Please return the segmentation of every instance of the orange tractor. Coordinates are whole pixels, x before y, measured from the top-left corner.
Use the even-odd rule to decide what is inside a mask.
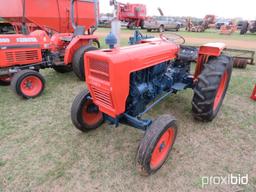
[[[213,26],[216,26],[214,25],[216,21],[216,16],[214,15],[206,15],[203,20],[204,21],[202,21],[196,25],[192,22],[191,18],[189,18],[187,19],[186,30],[190,32],[203,32],[207,29]]]
[[[128,29],[132,29],[136,27],[140,27],[143,28],[144,26],[144,22],[146,18],[147,12],[146,5],[142,4],[132,4],[128,3],[126,4],[118,2],[115,0],[110,0],[110,5],[114,5],[116,10],[117,10],[117,19],[123,22],[127,22],[128,23],[127,26]]]
[[[189,88],[194,90],[194,95],[192,101],[192,109],[194,117],[201,121],[210,121],[214,119],[218,113],[222,105],[230,81],[232,69],[232,58],[225,56],[222,52],[225,47],[223,43],[211,43],[201,46],[199,50],[176,43],[186,41],[180,36],[172,38],[162,35],[158,38],[145,39],[141,38],[138,40],[137,44],[126,47],[116,48],[112,43],[116,41],[112,33],[106,38],[106,42],[110,44],[110,49],[97,50],[85,53],[84,59],[85,63],[86,83],[88,89],[81,92],[74,100],[71,110],[71,115],[72,121],[76,128],[81,131],[85,132],[98,128],[105,122],[109,122],[117,126],[120,124],[125,124],[145,131],[144,136],[139,145],[136,157],[136,164],[139,171],[142,175],[149,175],[159,170],[167,159],[175,141],[177,134],[177,126],[175,117],[167,114],[161,115],[154,121],[143,116],[158,103],[169,96]],[[190,74],[191,64],[197,59],[197,64],[194,74]],[[171,108],[165,110],[171,111]]]
[[[221,25],[219,34],[224,35],[230,35],[237,31],[237,25],[233,22],[232,21],[227,24],[225,24]]]
[[[98,0],[90,1],[66,0],[59,1],[43,0],[1,0],[0,13],[2,18],[11,23],[20,23],[22,34],[0,35],[0,85],[7,85],[11,83],[11,86],[17,94],[25,98],[33,98],[39,96],[44,89],[45,80],[39,72],[40,69],[48,68],[52,68],[58,72],[63,73],[74,70],[75,74],[82,80],[84,80],[84,71],[83,56],[85,52],[97,49],[100,45],[97,37],[93,35],[97,27],[98,9]],[[38,30],[30,32],[28,23],[37,26],[45,30]],[[7,7],[13,7],[10,9]]]

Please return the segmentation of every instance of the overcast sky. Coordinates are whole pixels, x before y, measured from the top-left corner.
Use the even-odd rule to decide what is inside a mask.
[[[172,16],[184,16],[203,17],[207,14],[213,14],[219,17],[232,18],[237,17],[241,17],[245,19],[256,19],[256,0],[119,0],[119,2],[127,3],[128,2],[133,3],[137,3],[146,4],[149,17],[150,16],[155,15],[159,15],[157,8],[161,7],[165,15]],[[100,2],[101,13],[113,12],[113,7],[109,7],[109,0],[99,0]]]

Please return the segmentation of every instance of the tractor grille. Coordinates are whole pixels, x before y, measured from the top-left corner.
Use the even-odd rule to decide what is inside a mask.
[[[30,50],[28,51],[18,51],[8,52],[10,51],[5,52],[6,58],[7,63],[16,63],[31,62],[40,60],[39,56],[40,54],[38,50]]]
[[[113,108],[113,103],[111,95],[112,94],[108,91],[100,89],[100,90],[93,86],[91,87],[97,103],[99,105],[103,105],[105,107],[109,108]]]
[[[109,81],[109,76],[107,76],[103,74],[96,72],[92,72],[91,70],[91,75],[96,78],[106,81]]]
[[[109,74],[109,67],[107,63],[100,61],[95,60],[91,60],[90,63],[90,68],[94,70],[101,71],[107,74]]]
[[[94,60],[90,60],[90,71],[92,76],[96,78],[100,79],[104,81],[109,81],[109,65],[105,62]]]

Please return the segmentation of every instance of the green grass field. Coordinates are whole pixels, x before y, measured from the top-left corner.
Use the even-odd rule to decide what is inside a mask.
[[[185,37],[203,38],[220,39],[224,38],[225,39],[235,40],[250,41],[255,41],[256,39],[256,34],[253,34],[249,32],[245,35],[240,35],[239,31],[236,32],[231,35],[220,35],[218,30],[213,29],[209,29],[202,33],[190,32],[185,31],[185,29],[184,28],[179,31],[180,32],[171,31],[167,32],[167,33],[171,32],[176,33]],[[146,33],[150,35],[154,35],[158,36],[158,32],[154,31],[150,33],[146,32],[146,30],[140,30],[144,33]],[[132,30],[124,29],[122,29],[122,33],[126,33],[131,34],[134,32]],[[99,32],[108,32],[111,30],[108,28],[100,28]]]
[[[247,33],[249,34],[244,35],[240,35],[240,33],[238,32],[233,33],[235,34],[229,35],[220,35],[217,30],[209,29],[202,33],[195,33],[187,32],[184,30],[183,30],[180,32],[178,32],[179,34],[184,36],[187,37],[204,38],[211,38],[216,39],[223,38],[233,40],[237,40],[248,41],[255,40],[255,34]]]
[[[75,129],[70,120],[70,109],[73,99],[81,90],[86,89],[85,83],[78,80],[72,72],[67,74],[60,74],[50,69],[41,71],[46,80],[46,88],[42,96],[26,101],[16,96],[9,87],[0,87],[0,192],[15,191],[19,192],[28,191],[104,191],[108,192],[117,191],[180,191],[241,191],[256,192],[256,102],[248,99],[256,82],[256,66],[249,66],[244,70],[234,69],[230,86],[221,111],[215,120],[210,123],[201,123],[194,120],[191,114],[191,101],[193,94],[191,89],[170,97],[155,107],[147,116],[154,118],[164,113],[174,114],[178,121],[179,131],[175,145],[170,157],[160,171],[150,177],[142,177],[138,175],[134,165],[134,161],[137,147],[140,140],[143,136],[143,132],[124,125],[116,128],[112,125],[106,124],[94,131],[84,134]],[[225,176],[231,173],[244,175],[249,174],[249,185],[230,185],[208,186],[202,188],[200,179],[204,176]],[[216,39],[220,37],[210,31],[206,33],[192,33],[180,32],[188,37]],[[256,35],[240,36],[236,34],[226,37],[246,42],[254,41],[256,50]],[[126,43],[128,39],[122,39],[122,44]],[[105,32],[109,29],[100,29],[100,32]]]

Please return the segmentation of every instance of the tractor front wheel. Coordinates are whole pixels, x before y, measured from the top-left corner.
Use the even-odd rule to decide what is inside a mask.
[[[194,89],[194,96],[192,102],[192,109],[194,117],[199,120],[205,121],[209,121],[213,120],[216,116],[221,107],[223,101],[228,88],[229,82],[231,77],[232,69],[232,65],[233,61],[230,57],[222,55],[222,56],[215,58],[210,59],[208,63],[204,65],[205,67],[199,77]]]
[[[73,102],[71,109],[71,117],[72,121],[76,128],[83,132],[85,132],[98,128],[104,121],[103,113],[99,111],[99,110],[98,106],[94,104],[92,99],[88,90],[84,90],[77,96]]]
[[[21,96],[26,99],[34,98],[38,96],[43,92],[45,85],[45,81],[42,75],[39,73],[33,70],[22,70],[14,75],[11,81],[11,88],[20,96]]]
[[[72,64],[74,73],[75,73],[78,78],[82,81],[86,80],[85,79],[85,70],[84,65],[85,67],[84,60],[84,54],[87,52],[95,50],[97,50],[99,49],[93,46],[87,45],[89,46],[83,46],[78,49],[75,53],[73,57]]]
[[[141,175],[147,176],[154,173],[159,169],[160,169],[167,159],[175,141],[177,133],[177,128],[176,121],[174,117],[170,115],[163,115],[153,122],[153,123],[148,129],[145,134],[139,145],[136,157],[136,166],[138,170]]]
[[[180,30],[181,26],[179,25],[176,26],[176,31],[178,32]]]

